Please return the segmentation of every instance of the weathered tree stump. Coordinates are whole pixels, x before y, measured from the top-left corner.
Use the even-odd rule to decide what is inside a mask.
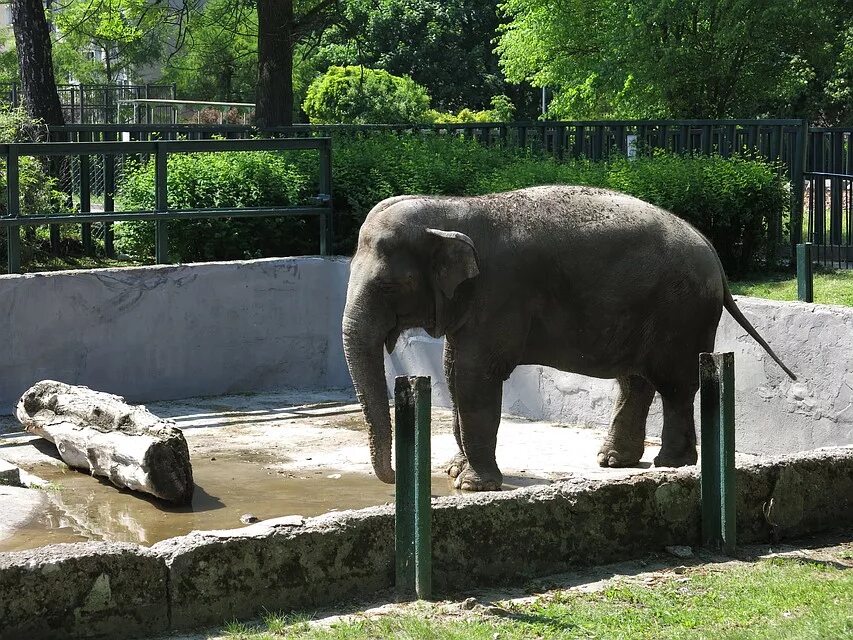
[[[40,381],[24,393],[16,408],[16,415],[26,430],[48,440],[56,445],[62,458],[69,466],[89,471],[93,475],[103,476],[119,487],[147,493],[174,504],[188,504],[192,498],[194,486],[187,443],[181,431],[170,421],[161,419],[140,406],[130,406],[122,397],[50,380]]]

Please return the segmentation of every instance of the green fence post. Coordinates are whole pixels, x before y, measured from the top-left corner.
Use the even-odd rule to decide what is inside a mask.
[[[20,213],[19,180],[19,158],[17,149],[10,145],[7,156],[7,217],[18,217]],[[20,256],[21,252],[20,241],[20,226],[11,225],[7,227],[7,274],[20,273]]]
[[[813,268],[812,243],[802,243],[797,245],[796,255],[797,265],[797,278],[798,300],[809,303],[813,303]]]
[[[81,153],[79,157],[79,172],[80,178],[79,182],[80,196],[80,213],[91,213],[90,171],[90,158],[88,154]],[[84,254],[88,256],[94,255],[91,223],[81,223],[81,237]]]
[[[430,447],[431,425],[431,386],[430,377],[414,377],[415,427],[415,480],[414,484],[415,502],[415,565],[416,591],[419,599],[428,600],[432,595],[431,480],[431,451]]]
[[[325,203],[328,208],[328,212],[320,216],[320,254],[325,256],[334,254],[334,229],[333,206],[331,192],[332,167],[331,160],[331,139],[326,137],[320,148],[320,163],[319,196],[321,203]]]
[[[115,177],[115,155],[111,153],[105,153],[103,156],[104,170],[104,212],[114,212]],[[106,222],[104,225],[104,237],[105,253],[108,258],[115,258],[113,222]],[[114,141],[117,134],[112,132],[104,132],[104,141]]]
[[[164,213],[168,210],[167,199],[167,154],[165,144],[159,141],[156,145],[155,164],[155,208],[157,212]],[[164,219],[155,221],[155,259],[158,264],[169,264],[168,245],[168,221]]]
[[[416,595],[423,600],[431,597],[431,516],[430,471],[430,377],[404,377],[395,378],[395,438],[396,484],[395,529],[396,587],[399,595],[405,597]]]
[[[735,546],[736,526],[734,457],[735,453],[734,378],[734,353],[701,353],[699,361],[700,375],[701,451],[701,466],[700,483],[701,489],[702,541],[703,545],[732,556]]]

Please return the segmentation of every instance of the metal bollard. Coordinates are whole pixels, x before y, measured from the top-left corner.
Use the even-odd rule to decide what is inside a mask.
[[[812,243],[797,244],[797,278],[798,300],[809,303],[813,303],[813,282]]]
[[[401,596],[409,597],[414,594],[420,599],[430,599],[432,590],[431,520],[430,427],[431,401],[431,381],[429,377],[401,377],[395,378],[395,420],[396,498],[395,533],[396,587]]]
[[[727,555],[733,554],[736,542],[735,475],[734,463],[735,451],[734,376],[734,353],[701,353],[699,358],[700,376],[701,447],[701,467],[700,482],[701,492],[702,544]]]

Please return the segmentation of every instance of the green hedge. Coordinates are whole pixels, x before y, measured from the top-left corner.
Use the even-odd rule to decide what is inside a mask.
[[[763,256],[767,215],[781,215],[788,203],[786,185],[774,167],[759,161],[737,158],[662,155],[595,163],[581,160],[562,163],[517,152],[486,148],[476,142],[453,137],[376,135],[367,137],[336,137],[333,152],[333,195],[337,218],[337,252],[351,254],[356,242],[358,229],[367,212],[381,199],[403,193],[473,195],[543,184],[579,184],[608,187],[654,202],[689,221],[706,234],[717,247],[727,271],[734,274],[756,266]],[[253,153],[169,156],[169,207],[180,208],[300,204],[316,192],[317,164],[315,154],[302,152],[278,153]],[[224,220],[170,223],[170,244],[174,257],[181,260],[245,258],[317,252],[317,233],[313,221],[260,219],[235,223]],[[121,188],[120,201],[124,209],[150,209],[153,205],[153,165],[142,165]],[[119,225],[120,248],[132,254],[150,255],[154,248],[151,224],[126,223]]]

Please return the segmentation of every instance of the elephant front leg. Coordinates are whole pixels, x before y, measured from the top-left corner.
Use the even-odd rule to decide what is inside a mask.
[[[471,375],[460,375],[457,371],[456,388],[459,435],[461,442],[463,465],[456,477],[454,486],[459,489],[474,491],[499,490],[503,482],[503,477],[496,463],[495,453],[497,432],[499,426],[502,395],[502,380],[484,377],[475,373]]]
[[[449,339],[445,340],[444,355],[444,372],[451,398],[453,410],[453,433],[459,450],[453,457],[448,464],[446,471],[451,478],[456,479],[467,466],[468,462],[463,451],[459,415],[455,387],[455,376],[454,371],[455,351]]]
[[[643,454],[646,425],[649,408],[654,396],[654,386],[643,378],[636,375],[618,379],[619,395],[614,410],[610,428],[597,456],[598,464],[603,467],[628,467],[637,465]]]

